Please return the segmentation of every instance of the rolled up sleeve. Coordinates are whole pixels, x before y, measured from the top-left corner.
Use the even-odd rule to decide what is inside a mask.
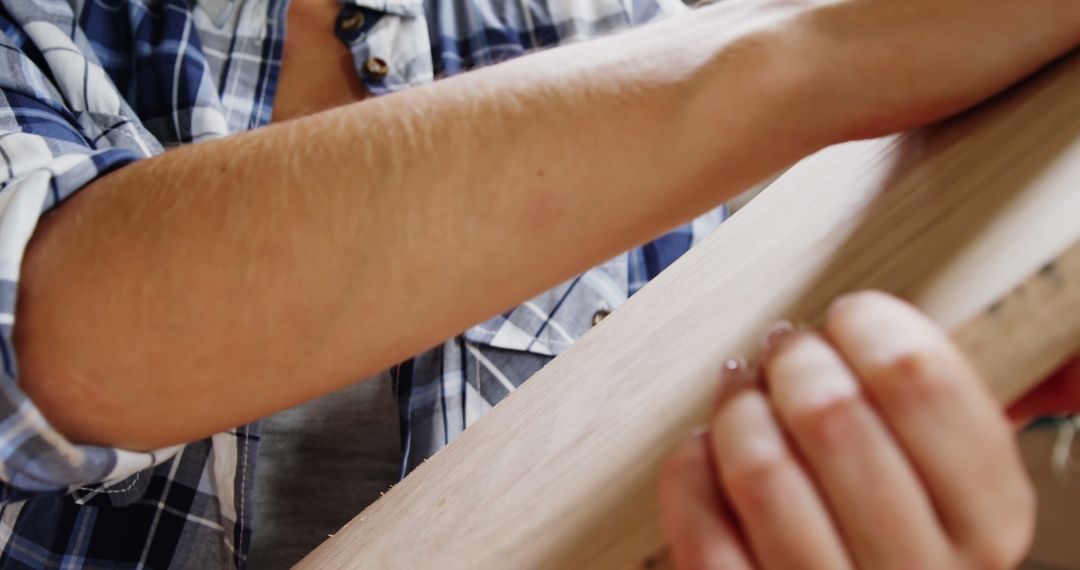
[[[172,457],[180,446],[145,453],[73,443],[60,434],[19,387],[19,369],[13,343],[19,275],[24,252],[41,216],[97,178],[153,153],[155,143],[116,100],[115,90],[103,95],[92,91],[103,89],[104,73],[69,45],[61,58],[49,59],[48,53],[17,28],[0,26],[0,119],[0,504],[25,499],[42,494],[64,494],[85,486],[115,482]],[[69,82],[57,80],[56,73],[78,72],[87,86],[79,101],[73,101]],[[95,108],[95,100],[108,107],[104,112]]]

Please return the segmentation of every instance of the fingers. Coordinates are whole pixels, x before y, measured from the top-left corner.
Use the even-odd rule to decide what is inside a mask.
[[[769,389],[780,417],[797,444],[832,511],[838,529],[845,539],[850,553],[860,568],[952,568],[951,546],[941,529],[929,497],[901,449],[870,403],[865,400],[859,381],[831,345],[818,335],[810,332],[790,333],[765,366]]]
[[[922,479],[953,542],[973,559],[968,562],[976,567],[1009,568],[1021,559],[1030,540],[1034,517],[1033,494],[1025,476],[1007,420],[967,361],[939,328],[907,304],[881,293],[860,293],[836,305],[826,319],[825,332],[851,368],[862,380],[862,388],[873,402]]]
[[[712,446],[720,481],[734,509],[761,569],[817,569],[842,570],[850,567],[843,545],[835,532],[827,509],[811,480],[788,445],[764,394],[756,388],[744,388],[727,398],[714,416],[711,426]]]
[[[675,566],[683,570],[752,570],[753,565],[740,541],[739,535],[729,518],[716,485],[706,434],[699,434],[689,439],[667,459],[661,475],[660,498],[663,527]]]
[[[1021,561],[1034,527],[1034,499],[1007,420],[974,370],[942,331],[907,304],[881,293],[863,293],[847,297],[830,311],[822,334],[802,332],[774,335],[764,364],[767,392],[748,374],[739,374],[716,403],[709,427],[711,437],[681,451],[665,470],[665,528],[682,568],[722,567],[775,569],[788,568],[1009,568]],[[1078,364],[1061,373],[1070,387],[1076,387]]]

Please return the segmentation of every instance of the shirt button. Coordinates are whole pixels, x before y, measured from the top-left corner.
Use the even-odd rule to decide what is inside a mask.
[[[364,73],[366,78],[373,81],[381,81],[389,74],[389,67],[386,61],[377,57],[369,57],[364,64]]]
[[[593,315],[592,320],[592,325],[594,326],[598,325],[602,321],[609,316],[611,311],[606,309],[600,309]]]
[[[364,14],[359,11],[347,11],[344,15],[340,23],[341,29],[346,32],[352,32],[358,30],[364,26],[365,20]]]

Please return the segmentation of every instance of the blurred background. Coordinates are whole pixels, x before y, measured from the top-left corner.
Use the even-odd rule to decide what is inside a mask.
[[[1022,566],[1023,570],[1080,569],[1080,463],[1073,463],[1071,472],[1059,474],[1053,468],[1052,453],[1059,434],[1059,426],[1049,421],[1037,423],[1020,434],[1021,449],[1039,495],[1039,511],[1037,535],[1027,562]],[[1080,435],[1070,450],[1074,456],[1080,456]]]

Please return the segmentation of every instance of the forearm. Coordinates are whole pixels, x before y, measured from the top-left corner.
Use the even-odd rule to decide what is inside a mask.
[[[604,40],[551,50],[421,88],[220,140],[182,148],[107,175],[50,214],[27,251],[15,333],[23,387],[59,429],[76,440],[146,447],[198,438],[330,391],[392,364],[717,204],[754,181],[832,141],[906,128],[959,110],[1008,84],[1080,41],[1080,1],[1047,0],[939,3],[935,0],[730,1]]]
[[[47,216],[32,243],[24,264],[16,336],[24,388],[60,429],[76,440],[147,448],[204,436],[338,388],[402,359],[724,200],[739,189],[825,142],[814,133],[781,133],[791,121],[769,109],[787,108],[778,97],[794,98],[793,74],[761,72],[779,60],[766,49],[740,49],[769,18],[782,18],[785,10],[764,13],[736,4],[587,44],[546,52],[422,88],[220,140],[182,148],[107,175]],[[717,93],[709,85],[720,76],[729,85]]]

